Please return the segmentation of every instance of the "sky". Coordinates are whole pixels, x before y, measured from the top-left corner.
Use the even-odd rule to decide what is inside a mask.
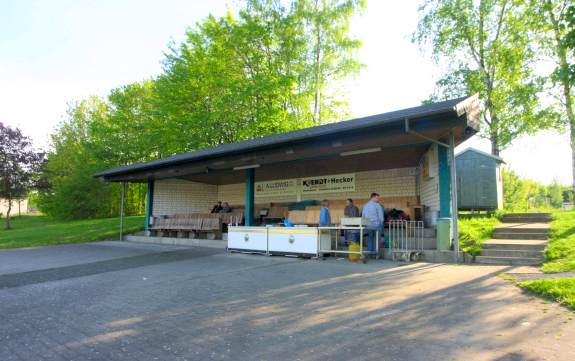
[[[161,61],[170,41],[181,42],[186,29],[210,14],[218,16],[237,9],[240,3],[236,0],[74,0],[1,0],[0,5],[0,122],[21,128],[25,134],[31,136],[38,147],[47,148],[54,128],[64,117],[69,103],[92,95],[105,96],[112,89],[129,83],[154,77],[161,72]],[[433,91],[435,82],[441,73],[428,56],[410,41],[410,35],[416,27],[418,0],[388,1],[368,0],[366,12],[352,21],[351,33],[364,43],[357,56],[365,66],[359,75],[344,83],[353,115],[358,117],[391,111],[418,105]],[[545,131],[537,135],[519,138],[501,154],[508,166],[523,176],[547,184],[556,179],[564,184],[571,184],[571,160],[568,136]],[[474,137],[458,147],[458,151],[471,146],[489,152],[490,147],[488,141]]]

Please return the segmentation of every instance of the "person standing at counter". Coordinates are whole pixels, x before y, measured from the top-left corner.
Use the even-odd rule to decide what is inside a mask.
[[[344,210],[344,216],[350,218],[360,217],[361,215],[359,210],[357,206],[356,206],[351,198],[346,199],[346,206]],[[344,232],[344,239],[349,242],[351,241],[355,242],[359,242],[359,232],[357,231],[350,230]]]
[[[372,252],[376,250],[375,244],[376,240],[376,231],[380,231],[379,232],[381,238],[383,235],[384,210],[383,206],[379,204],[379,193],[372,193],[368,202],[364,206],[362,212],[362,217],[368,220],[369,224],[367,228],[368,232],[368,250]]]
[[[354,205],[353,200],[350,198],[349,197],[346,201],[346,206],[344,210],[344,213],[345,217],[360,217],[360,213],[358,207]]]
[[[323,200],[322,203],[322,207],[320,211],[319,224],[319,226],[329,226],[333,223],[331,223],[331,218],[329,210],[329,204],[328,200]]]

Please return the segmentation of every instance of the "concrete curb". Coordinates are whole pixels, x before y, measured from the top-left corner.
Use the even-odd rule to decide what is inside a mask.
[[[138,236],[128,235],[125,239],[129,242],[141,243],[170,245],[189,246],[202,247],[223,249],[227,249],[227,242],[220,240],[189,239],[185,238],[156,237],[142,236]]]

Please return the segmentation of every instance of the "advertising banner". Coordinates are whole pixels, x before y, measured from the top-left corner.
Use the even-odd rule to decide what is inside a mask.
[[[347,192],[351,192],[355,191],[355,173],[348,173],[346,174],[342,174],[322,176],[302,178],[301,183],[302,194],[324,193]]]
[[[255,197],[278,196],[283,196],[296,195],[297,187],[297,179],[288,179],[286,180],[278,180],[262,182],[255,182]]]

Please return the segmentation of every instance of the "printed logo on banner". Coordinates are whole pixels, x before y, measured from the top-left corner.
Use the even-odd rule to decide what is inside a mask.
[[[285,180],[280,180],[264,182],[255,182],[255,196],[266,196],[289,195],[296,195],[297,184],[296,179],[289,179]]]
[[[302,194],[311,193],[322,193],[345,192],[351,192],[355,191],[355,173],[351,173],[347,174],[344,174],[321,176],[316,177],[302,178]]]

